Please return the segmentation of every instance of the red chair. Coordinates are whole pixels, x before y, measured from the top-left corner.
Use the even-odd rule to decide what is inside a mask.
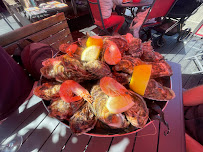
[[[178,0],[154,0],[154,1],[149,12],[144,21],[142,26],[142,30],[144,31],[147,36],[147,39],[151,38],[151,29],[155,28],[154,27],[159,25],[163,23],[163,22],[166,18],[168,14],[176,2]],[[156,43],[155,45],[159,46],[159,47],[164,45],[165,41],[163,38],[163,35],[159,35],[158,38],[155,43]],[[156,19],[156,23],[145,23],[147,20],[155,18]]]
[[[103,20],[101,9],[100,5],[99,0],[88,0],[88,2],[92,18],[94,23],[100,30],[99,34],[99,36],[102,31],[107,34],[109,35],[113,35],[111,34],[115,31],[113,30],[111,30],[111,33],[109,29],[116,29],[116,27],[114,26],[106,27]],[[117,24],[116,26],[118,26]]]

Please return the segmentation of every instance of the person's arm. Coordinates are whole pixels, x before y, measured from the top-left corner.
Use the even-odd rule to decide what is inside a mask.
[[[201,86],[198,86],[194,88],[187,90],[183,92],[183,105],[186,106],[194,106],[199,104],[203,104],[203,85],[199,85]]]
[[[186,133],[185,133],[186,147],[186,152],[202,152],[203,150],[203,146],[198,142]]]

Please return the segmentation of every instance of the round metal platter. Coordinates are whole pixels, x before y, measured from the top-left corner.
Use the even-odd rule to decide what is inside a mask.
[[[100,121],[97,123],[100,123],[109,129],[103,129],[95,127],[91,130],[89,132],[85,133],[84,134],[92,136],[103,137],[111,137],[122,136],[132,134],[138,132],[143,129],[147,126],[150,125],[152,125],[153,121],[150,121],[148,118],[148,121],[146,125],[142,128],[140,129],[135,127],[131,125],[127,128],[123,129],[112,129],[110,128],[106,125]],[[172,84],[171,77],[162,77],[157,79],[157,81],[161,83],[163,85],[169,88],[172,88]],[[161,107],[162,111],[164,110],[167,105],[167,103],[170,101],[154,101],[157,105]],[[51,103],[51,102],[46,100],[42,100],[44,106],[48,112],[49,112],[48,108]],[[66,120],[59,120],[57,117],[56,119],[64,125],[69,128],[69,122]],[[152,100],[146,99],[144,97],[145,102],[146,100],[146,105],[148,102],[152,102]]]

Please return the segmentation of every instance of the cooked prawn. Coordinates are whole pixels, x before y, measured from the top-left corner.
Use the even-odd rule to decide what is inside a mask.
[[[83,98],[85,100],[89,102],[90,103],[94,102],[93,101],[91,96],[88,91],[79,84],[76,82],[72,80],[67,80],[63,82],[60,88],[60,89],[59,93],[61,98],[66,102],[70,103],[71,102],[77,101]],[[75,94],[76,96],[73,95]]]
[[[118,96],[122,96],[129,95],[129,93],[127,89],[122,85],[114,79],[110,77],[103,77],[100,81],[100,86],[103,92],[109,96],[113,97]]]
[[[127,33],[126,35],[126,39],[128,43],[132,43],[131,42],[133,39],[134,38],[132,34],[131,33]]]
[[[70,44],[61,44],[59,48],[60,51],[66,53],[71,57],[73,57],[73,55],[76,51],[78,47],[78,45],[74,43]]]
[[[121,58],[121,53],[117,45],[113,41],[107,40],[106,39],[104,50],[105,50],[104,53],[104,60],[105,60],[107,64],[111,65],[115,65],[120,62]]]

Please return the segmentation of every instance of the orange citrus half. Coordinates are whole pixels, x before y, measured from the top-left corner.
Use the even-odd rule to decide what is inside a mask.
[[[134,69],[130,83],[130,88],[135,92],[143,96],[147,87],[151,74],[152,65],[137,65],[139,66],[135,66]]]
[[[100,46],[101,49],[103,45],[103,39],[99,36],[95,35],[97,36],[92,36],[88,38],[86,42],[86,46],[88,47],[93,45]]]

